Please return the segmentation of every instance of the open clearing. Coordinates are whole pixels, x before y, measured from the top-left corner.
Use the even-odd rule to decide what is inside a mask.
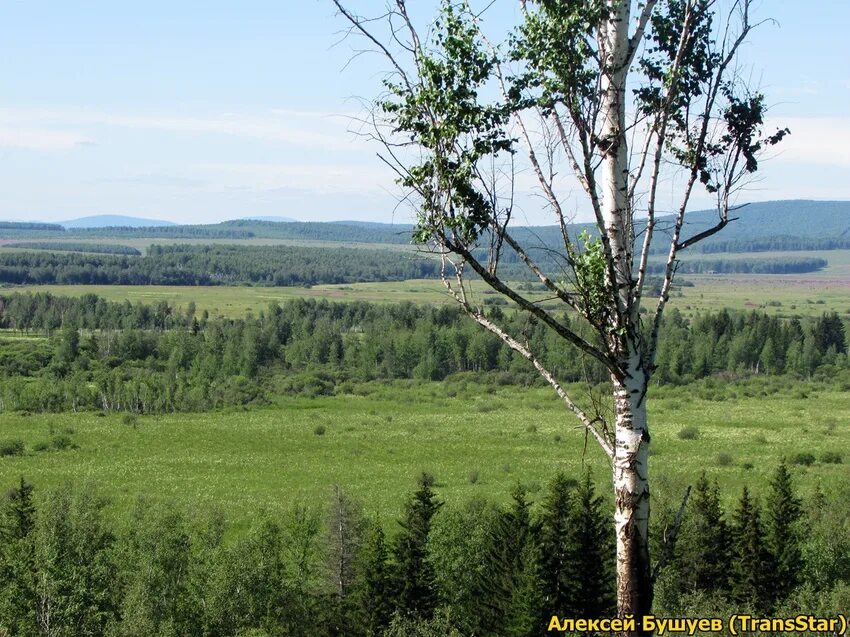
[[[153,303],[163,300],[182,311],[193,300],[199,313],[206,310],[213,316],[242,317],[249,311],[258,312],[272,303],[297,298],[323,298],[340,302],[358,301],[383,302],[454,303],[438,280],[419,279],[395,282],[363,283],[303,287],[167,286],[49,285],[0,288],[0,293],[25,292],[49,292],[56,295],[79,296],[85,294],[95,294],[108,300]],[[850,264],[847,274],[826,275],[830,272],[799,275],[689,275],[681,277],[694,285],[677,289],[671,298],[671,305],[687,315],[700,311],[715,311],[725,308],[737,310],[759,310],[779,316],[818,316],[828,311],[835,311],[845,317],[850,316]],[[551,296],[539,292],[527,292],[529,297],[544,301]],[[548,305],[554,308],[559,306],[549,300]],[[648,299],[647,306],[652,309],[652,302]]]
[[[423,469],[437,476],[440,496],[453,503],[481,496],[505,500],[513,483],[523,482],[535,493],[561,468],[576,476],[584,463],[591,467],[606,492],[607,462],[591,440],[587,446],[577,424],[548,389],[482,386],[461,380],[441,383],[369,385],[370,395],[280,399],[280,404],[252,410],[142,417],[128,425],[120,414],[3,414],[0,440],[22,439],[27,449],[24,455],[0,458],[0,486],[10,486],[22,475],[41,489],[66,481],[95,482],[112,501],[112,507],[121,519],[140,493],[191,508],[218,507],[239,526],[262,509],[277,511],[290,508],[295,500],[322,507],[335,483],[365,503],[366,510],[388,522],[401,515],[404,498],[414,487],[416,477]],[[782,379],[759,379],[739,385],[706,384],[658,389],[649,404],[653,431],[653,494],[656,504],[674,503],[702,469],[718,479],[725,497],[730,504],[745,482],[760,494],[781,457],[806,452],[818,459],[812,466],[793,468],[804,495],[820,483],[825,490],[850,480],[850,404],[840,388],[806,388],[807,383],[784,387]],[[34,452],[33,447],[54,435],[67,435],[79,449]],[[823,464],[819,460],[825,451],[844,451],[843,464]],[[685,425],[697,428],[698,438],[684,441],[677,434]]]

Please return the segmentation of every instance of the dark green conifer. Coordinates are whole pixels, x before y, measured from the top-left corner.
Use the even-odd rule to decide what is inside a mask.
[[[357,556],[355,567],[355,582],[352,594],[354,623],[356,627],[353,634],[374,637],[383,633],[390,621],[393,610],[392,602],[393,594],[389,555],[383,531],[379,524],[375,523],[367,529],[363,545]]]
[[[396,539],[394,552],[396,565],[395,574],[398,610],[402,613],[409,613],[429,618],[432,614],[436,604],[436,590],[433,569],[427,558],[428,542],[432,518],[442,505],[432,488],[434,477],[423,473],[419,480],[419,487],[406,505],[404,519],[400,521],[402,529]]]
[[[0,512],[0,634],[19,635],[34,635],[36,631],[36,574],[34,552],[34,544],[32,532],[35,524],[36,510],[32,499],[33,487],[21,477],[19,485],[9,491]]]
[[[730,541],[730,533],[719,498],[719,488],[716,482],[710,485],[704,472],[696,483],[676,545],[676,567],[682,591],[697,592],[726,591],[729,585]]]
[[[778,467],[771,482],[771,490],[767,497],[766,520],[766,535],[768,547],[772,554],[776,565],[777,575],[775,591],[778,599],[784,599],[792,591],[799,581],[799,576],[802,566],[802,555],[800,531],[800,524],[803,512],[801,500],[794,493],[791,475],[783,461]]]
[[[594,618],[609,616],[614,611],[616,604],[614,581],[615,574],[613,557],[615,553],[614,540],[609,522],[603,512],[603,498],[596,495],[591,475],[587,470],[577,487],[572,491],[567,541],[571,585],[567,590],[568,607],[577,617]]]
[[[569,542],[572,504],[571,499],[571,490],[576,484],[563,473],[558,473],[551,482],[542,504],[540,523],[541,582],[544,602],[544,615],[568,616],[573,614],[573,610],[570,606],[571,598],[575,584],[572,580],[574,573],[571,562],[573,556]]]
[[[773,605],[773,593],[776,576],[776,569],[772,554],[768,549],[763,528],[758,504],[751,499],[748,491],[745,486],[733,519],[733,547],[731,564],[732,586],[732,598],[742,607],[753,613],[768,613]]]
[[[539,528],[531,519],[530,507],[524,487],[517,485],[512,492],[512,502],[508,509],[499,513],[493,526],[488,543],[489,547],[485,556],[487,577],[479,585],[481,631],[486,634],[520,637],[537,634],[542,610],[542,596],[539,578],[540,559],[538,543]]]

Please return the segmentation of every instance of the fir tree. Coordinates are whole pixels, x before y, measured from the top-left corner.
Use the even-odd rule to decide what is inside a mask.
[[[767,498],[766,521],[766,533],[767,543],[775,562],[777,571],[776,594],[780,599],[786,597],[797,584],[802,566],[802,556],[800,532],[800,521],[803,513],[801,500],[794,493],[791,475],[783,461],[778,467],[771,482],[771,490]]]
[[[689,592],[704,591],[727,590],[729,585],[730,539],[729,530],[719,498],[719,488],[716,482],[710,485],[704,472],[696,483],[690,505],[677,542],[676,560],[679,579],[682,589]]]
[[[436,594],[433,569],[427,558],[428,542],[432,518],[443,503],[438,501],[432,487],[434,477],[423,473],[419,480],[419,488],[407,503],[404,519],[400,523],[402,530],[396,539],[395,547],[397,604],[400,612],[416,614],[428,619],[436,606]]]
[[[358,630],[355,634],[361,634],[372,637],[382,634],[389,624],[393,612],[392,603],[393,593],[388,551],[383,531],[379,524],[375,523],[368,530],[361,550],[357,556],[355,582],[352,596],[354,603],[353,613]]]
[[[33,487],[21,477],[19,486],[9,490],[0,515],[0,587],[0,634],[21,635],[36,634],[36,574],[32,531],[35,524],[36,510],[32,500]]]
[[[572,589],[576,584],[572,580],[574,571],[570,562],[572,555],[569,544],[572,502],[570,492],[575,485],[574,481],[568,479],[564,473],[558,473],[550,484],[545,498],[542,504],[540,542],[541,564],[541,581],[543,592],[545,615],[571,615],[574,609],[570,608]]]
[[[731,564],[732,580],[732,595],[735,601],[753,612],[765,613],[770,611],[773,600],[773,593],[776,570],[773,558],[767,546],[758,505],[750,497],[748,490],[745,486],[733,520],[733,548]]]
[[[488,551],[484,558],[487,562],[486,576],[479,584],[481,628],[483,634],[504,635],[519,637],[536,634],[542,611],[542,597],[538,577],[540,562],[538,543],[538,529],[531,519],[530,508],[524,487],[518,485],[513,489],[511,506],[505,511],[500,512],[490,534]]]
[[[614,593],[614,572],[612,559],[614,544],[610,525],[602,510],[603,498],[596,495],[591,475],[588,470],[579,484],[572,492],[567,540],[568,562],[570,566],[572,587],[567,590],[568,607],[576,617],[597,618],[610,615],[615,608],[616,600]]]
[[[26,482],[22,476],[18,487],[12,489],[8,494],[8,500],[5,515],[7,519],[5,525],[12,540],[21,540],[28,537],[35,524],[35,506],[32,500],[33,486]]]

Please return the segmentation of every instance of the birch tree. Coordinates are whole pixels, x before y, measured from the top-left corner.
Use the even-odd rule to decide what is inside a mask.
[[[651,609],[653,577],[648,546],[650,499],[648,464],[650,444],[647,398],[662,319],[682,252],[734,222],[736,193],[758,169],[760,154],[783,138],[788,129],[765,130],[765,97],[745,83],[738,53],[756,25],[749,0],[520,0],[519,23],[500,39],[487,32],[487,8],[478,11],[465,0],[442,0],[437,17],[423,29],[405,0],[390,0],[382,16],[361,16],[342,0],[332,0],[353,35],[386,58],[388,74],[370,112],[369,131],[418,215],[413,240],[433,247],[443,260],[443,285],[470,316],[531,363],[610,461],[615,499],[618,610],[621,616],[640,617]],[[474,295],[481,282],[511,300],[520,311],[551,329],[579,355],[603,365],[610,380],[610,408],[571,395],[528,342],[481,307]],[[521,239],[516,224],[517,192],[528,173],[560,232],[558,245],[537,246]],[[519,263],[565,311],[550,310],[507,275],[507,262]],[[716,223],[689,233],[685,222],[695,193],[714,202]],[[577,235],[571,224],[574,206],[567,190],[576,182],[584,197],[581,210],[594,215],[596,232]],[[649,254],[662,252],[665,264],[660,282],[647,286]],[[661,186],[676,185],[676,203],[660,200]]]

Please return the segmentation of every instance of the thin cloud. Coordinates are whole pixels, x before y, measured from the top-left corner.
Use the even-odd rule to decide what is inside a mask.
[[[35,128],[9,127],[0,124],[0,147],[15,148],[50,152],[71,150],[78,147],[94,145],[93,140],[87,136],[77,132]]]
[[[54,126],[75,128],[104,127],[156,130],[176,133],[222,135],[277,143],[305,148],[315,148],[340,152],[344,151],[361,150],[365,142],[351,131],[353,117],[347,114],[274,110],[261,113],[226,113],[187,115],[120,113],[103,112],[75,109],[8,108],[0,110],[0,120],[23,126]]]
[[[387,190],[393,186],[393,175],[388,169],[380,165],[346,164],[288,164],[244,163],[238,164],[214,163],[201,165],[195,168],[198,173],[210,175],[212,181],[227,189],[242,189],[256,191],[296,190],[310,192],[343,194],[347,193],[366,195],[386,194]]]
[[[821,117],[812,118],[790,117],[786,118],[770,118],[765,129],[769,132],[782,127],[790,128],[791,134],[783,140],[777,149],[774,161],[789,162],[835,166],[850,167],[850,117]]]

